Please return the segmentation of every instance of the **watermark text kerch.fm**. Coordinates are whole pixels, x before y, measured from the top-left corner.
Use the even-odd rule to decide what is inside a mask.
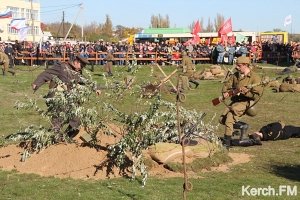
[[[266,187],[253,187],[249,185],[243,185],[242,188],[242,196],[297,196],[298,194],[298,189],[296,185],[280,185],[277,187],[268,186]]]

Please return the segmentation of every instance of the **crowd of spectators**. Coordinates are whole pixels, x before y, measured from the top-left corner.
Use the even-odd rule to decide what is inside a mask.
[[[220,43],[216,44],[205,44],[205,43],[193,45],[191,44],[185,45],[184,42],[170,42],[166,41],[156,42],[151,42],[147,41],[137,42],[131,45],[125,42],[112,43],[101,40],[94,42],[64,42],[60,44],[52,44],[48,41],[41,44],[34,44],[30,42],[24,42],[20,43],[16,40],[13,44],[1,42],[0,45],[0,50],[5,52],[12,48],[9,52],[12,56],[20,58],[33,57],[37,58],[36,64],[40,64],[46,60],[45,58],[53,58],[54,61],[59,58],[64,58],[73,59],[75,55],[79,54],[84,57],[89,59],[94,65],[104,65],[106,54],[109,52],[113,53],[114,57],[114,65],[126,65],[127,60],[131,61],[135,57],[139,65],[140,64],[148,64],[152,62],[157,61],[162,58],[167,61],[180,64],[182,51],[186,51],[193,60],[195,65],[208,60],[214,64],[233,64],[235,58],[244,55],[249,56],[253,62],[265,61],[269,63],[277,63],[278,65],[279,60],[289,63],[296,62],[292,55],[296,55],[296,52],[300,52],[300,43],[291,42],[287,44],[277,43],[272,41],[233,43],[235,44],[224,44]],[[26,59],[18,59],[15,64],[26,63]]]

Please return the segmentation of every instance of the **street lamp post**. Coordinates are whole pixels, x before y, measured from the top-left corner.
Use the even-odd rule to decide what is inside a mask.
[[[34,25],[33,10],[33,0],[31,0],[31,27],[32,31],[33,43],[35,43],[35,34]]]

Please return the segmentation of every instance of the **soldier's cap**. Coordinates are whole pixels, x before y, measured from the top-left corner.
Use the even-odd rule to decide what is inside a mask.
[[[240,64],[250,64],[250,60],[249,57],[243,56],[241,56],[237,58],[237,62],[235,63]]]
[[[85,66],[86,65],[91,63],[85,58],[79,55],[78,55],[74,58],[77,60],[82,64]]]

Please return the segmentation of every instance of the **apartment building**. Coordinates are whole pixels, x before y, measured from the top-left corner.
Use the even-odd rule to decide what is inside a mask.
[[[12,18],[0,18],[0,34],[1,40],[6,42],[11,41],[20,40],[20,35],[18,30],[14,29],[10,26],[12,19],[25,18],[25,22],[28,27],[27,30],[27,36],[23,40],[30,41],[39,42],[42,36],[40,26],[41,22],[40,17],[40,4],[39,0],[0,0],[0,14],[8,10],[12,11]]]

